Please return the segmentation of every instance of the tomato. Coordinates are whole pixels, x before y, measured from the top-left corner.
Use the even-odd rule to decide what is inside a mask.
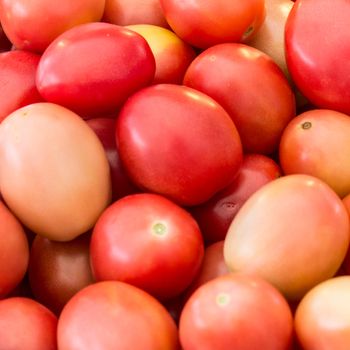
[[[209,95],[224,107],[234,122],[240,135],[244,151],[250,153],[273,154],[277,149],[281,134],[286,125],[295,115],[295,99],[294,94],[284,74],[273,60],[263,52],[243,44],[233,43],[226,43],[214,46],[202,52],[190,65],[184,77],[184,84]]]
[[[53,350],[57,350],[56,340],[57,318],[51,311],[36,301],[29,298],[19,297],[12,297],[0,301],[0,342],[2,350],[3,349],[39,350],[37,349]]]
[[[225,239],[229,226],[237,213],[244,203],[254,192],[267,183],[277,178],[281,175],[281,170],[277,163],[269,157],[259,154],[245,154],[243,158],[243,162],[238,174],[234,181],[203,204],[191,208],[191,212],[194,216],[198,223],[206,243],[211,243]]]
[[[91,262],[94,275],[97,280],[119,280],[135,285],[162,300],[169,299],[178,295],[187,288],[194,278],[198,271],[202,261],[204,250],[203,240],[197,223],[188,212],[171,201],[157,194],[142,193],[127,196],[115,202],[105,210],[99,218],[93,230],[91,241]]]
[[[36,236],[31,247],[29,269],[28,269],[30,285],[36,300],[40,302],[58,315],[63,307],[71,297],[84,287],[94,282],[92,275],[90,264],[90,256],[89,252],[90,234],[84,234],[68,242],[56,242],[40,236]]]
[[[336,110],[348,114],[350,113],[350,67],[348,63],[348,58],[350,54],[350,33],[347,29],[350,15],[350,3],[346,0],[337,0],[333,1],[323,0],[297,0],[287,20],[285,36],[286,58],[289,71],[294,82],[300,90],[312,104],[320,108]]]
[[[115,24],[121,25],[144,24],[150,24],[159,26],[167,28],[168,24],[165,18],[159,2],[158,0],[106,0],[105,8],[104,12],[103,21]]]
[[[141,345],[143,350],[174,350],[179,349],[178,342],[177,328],[169,313],[158,301],[144,291],[123,282],[107,281],[93,284],[76,293],[65,306],[59,318],[58,325],[58,348],[66,350],[94,350],[98,349],[109,350],[116,350],[139,349]]]
[[[139,24],[135,25],[129,25],[127,28],[136,32],[143,36],[149,44],[156,61],[156,70],[153,82],[153,84],[160,83],[168,83],[181,84],[186,70],[196,55],[196,53],[192,47],[181,39],[174,33],[170,30],[158,26],[143,24]]]
[[[12,51],[0,53],[0,64],[1,68],[0,73],[0,81],[2,97],[0,101],[0,122],[11,113],[17,109],[28,104],[39,102],[43,100],[36,88],[35,79],[37,67],[41,56],[30,52],[17,50],[16,51]]]
[[[28,241],[22,226],[18,220],[10,211],[0,199],[0,299],[8,294],[21,282],[26,272],[29,259],[29,250]]]
[[[343,276],[330,279],[316,286],[306,294],[298,306],[295,317],[295,325],[296,333],[303,349],[308,350],[318,350],[329,349],[346,350],[350,348],[350,276]]]
[[[343,197],[350,192],[350,164],[348,160],[348,155],[350,151],[350,141],[349,137],[350,129],[350,121],[349,116],[342,113],[330,110],[324,110],[314,109],[303,113],[291,121],[284,131],[281,140],[279,151],[279,158],[282,169],[285,174],[289,174],[300,173],[312,175],[326,182],[339,196]]]
[[[155,71],[155,60],[150,48],[146,41],[141,35],[120,26],[106,23],[90,23],[77,26],[63,33],[52,42],[43,54],[39,63],[36,79],[37,86],[40,93],[47,101],[59,104],[73,110],[83,116],[89,116],[113,113],[125,100],[131,94],[141,88],[148,85],[153,79]]]
[[[192,295],[185,305],[180,317],[179,330],[180,340],[183,350],[242,349],[254,349],[287,350],[291,342],[293,320],[291,312],[285,299],[274,287],[264,280],[254,276],[235,274],[228,274],[210,281],[198,288]]]
[[[2,196],[9,207],[24,225],[36,233],[54,240],[64,241],[72,239],[85,232],[93,226],[100,214],[110,202],[111,184],[108,161],[103,148],[98,138],[95,134],[78,115],[61,106],[48,103],[37,103],[20,108],[8,116],[0,125],[0,185]]]
[[[247,0],[243,1],[237,0],[220,0],[214,1],[188,0],[184,0],[180,2],[175,0],[160,0],[161,5],[166,19],[172,29],[180,38],[194,46],[201,48],[207,48],[213,45],[226,42],[237,42],[246,40],[258,31],[265,17],[265,11],[264,0]]]
[[[225,240],[224,251],[225,260],[230,270],[257,274],[276,286],[290,301],[300,300],[306,292],[319,283],[333,276],[341,265],[349,246],[349,216],[341,200],[329,186],[317,178],[307,175],[286,175],[267,184],[252,195],[244,204],[232,222]]]
[[[83,23],[99,21],[102,17],[105,4],[105,0],[61,0],[59,6],[53,6],[52,0],[0,0],[0,17],[1,23],[6,34],[16,48],[21,49],[38,52],[43,52],[46,48],[57,36],[70,28]]]
[[[196,90],[183,86],[168,84],[159,84],[141,90],[130,97],[124,105],[117,119],[116,136],[120,156],[127,172],[133,182],[141,188],[164,195],[182,205],[195,205],[205,201],[221,189],[228,185],[236,176],[242,161],[242,148],[240,138],[236,128],[228,114],[221,106],[208,96]]]

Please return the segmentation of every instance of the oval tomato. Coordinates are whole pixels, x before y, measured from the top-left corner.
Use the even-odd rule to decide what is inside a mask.
[[[95,134],[78,115],[61,106],[48,103],[36,103],[18,109],[5,119],[0,125],[0,186],[2,195],[6,203],[23,224],[34,232],[54,240],[66,241],[74,238],[90,229],[95,223],[99,215],[110,202],[111,186],[109,165],[103,146]]]
[[[341,265],[349,245],[349,216],[341,200],[329,186],[317,178],[306,175],[287,175],[275,180],[264,186],[250,197],[233,220],[225,240],[224,251],[225,260],[231,271],[255,273],[264,278],[275,286],[291,301],[299,300],[309,290],[319,283],[333,276]]]
[[[141,90],[129,98],[123,107],[117,119],[116,138],[121,159],[129,176],[135,184],[144,189],[164,195],[182,205],[194,205],[206,201],[215,193],[229,184],[236,176],[242,161],[242,148],[239,135],[233,122],[225,110],[209,96],[188,87],[169,84],[159,84]]]
[[[178,295],[185,290],[193,280],[199,269],[202,261],[204,250],[203,240],[197,223],[187,211],[160,195],[143,193],[127,196],[115,202],[104,211],[98,220],[93,230],[91,241],[91,262],[94,275],[97,280],[120,280],[134,285],[146,291],[161,300],[169,299]]]
[[[63,33],[52,42],[42,55],[39,64],[36,79],[38,90],[47,101],[59,104],[77,112],[83,116],[89,116],[113,113],[125,100],[131,94],[152,82],[155,71],[155,60],[150,48],[145,39],[140,35],[126,28],[108,23],[89,23],[77,26]]]

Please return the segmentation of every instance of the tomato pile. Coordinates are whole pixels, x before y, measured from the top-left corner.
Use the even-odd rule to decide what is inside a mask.
[[[0,0],[0,350],[178,350],[350,350],[350,32],[348,26],[350,3],[346,0],[181,0],[61,0],[58,6],[47,0]]]

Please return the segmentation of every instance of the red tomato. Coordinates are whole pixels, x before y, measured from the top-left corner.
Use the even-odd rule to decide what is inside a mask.
[[[37,73],[37,86],[39,91],[47,101],[56,103],[71,109],[84,116],[91,116],[112,113],[124,102],[127,97],[139,89],[149,84],[153,79],[155,71],[155,60],[150,48],[145,39],[140,35],[128,29],[116,25],[105,23],[88,23],[73,28],[65,32],[55,39],[45,51],[40,60]]]
[[[350,276],[343,276],[330,279],[318,285],[308,292],[301,301],[297,309],[295,317],[295,325],[296,333],[303,349],[308,350],[318,350],[327,349],[348,350],[350,347]]]
[[[78,115],[65,108],[58,105],[47,103],[36,103],[18,109],[5,119],[0,125],[0,186],[2,195],[6,203],[23,224],[34,232],[54,240],[64,241],[72,239],[92,228],[101,213],[109,203],[111,191],[110,171],[108,161],[101,143],[95,134]]]
[[[28,241],[20,222],[18,220],[10,211],[0,199],[0,299],[9,293],[18,285],[25,275],[27,269],[29,258],[29,250]]]
[[[297,0],[291,11],[286,24],[285,33],[286,57],[288,68],[293,80],[302,93],[316,106],[339,111],[350,114],[350,66],[347,61],[350,54],[350,32],[348,28],[348,21],[350,17],[350,2],[346,0]]]
[[[277,150],[280,137],[285,126],[295,115],[295,97],[284,74],[273,60],[261,51],[243,44],[231,43],[227,43],[211,47],[200,54],[190,65],[184,77],[184,84],[205,93],[213,98],[225,108],[234,122],[240,135],[243,147],[246,152],[254,153],[271,154]]]
[[[68,242],[55,242],[43,237],[37,236],[34,240],[31,248],[29,268],[29,279],[31,288],[36,299],[57,314],[59,314],[63,307],[72,296],[80,290],[88,285],[93,283],[93,279],[90,264],[90,256],[89,252],[90,234],[86,234],[80,236],[75,239]]]
[[[31,299],[22,297],[12,297],[0,301],[0,345],[1,349],[5,349],[38,350],[38,349],[53,350],[57,349],[56,341],[57,318],[51,311],[39,303]]]
[[[291,343],[293,318],[288,304],[278,290],[264,280],[253,276],[236,274],[228,274],[210,281],[198,288],[192,295],[186,304],[180,317],[179,330],[180,340],[183,350],[243,349],[247,350],[254,349],[287,350]]]
[[[198,223],[206,243],[210,243],[219,241],[225,239],[229,226],[237,213],[247,199],[262,186],[271,181],[277,178],[282,174],[277,163],[269,157],[259,154],[245,154],[242,165],[237,176],[234,181],[203,204],[191,208],[191,212],[194,216]]]
[[[175,0],[160,0],[161,5],[166,19],[170,26],[179,37],[194,46],[202,48],[206,48],[219,43],[243,41],[254,35],[264,21],[265,13],[264,0],[218,0],[214,1],[188,0],[179,1]]]
[[[91,262],[93,271],[97,280],[119,280],[132,284],[145,290],[161,300],[169,299],[178,295],[188,287],[199,270],[202,261],[204,250],[202,237],[197,223],[188,212],[169,200],[159,195],[143,193],[127,196],[115,202],[102,213],[94,228],[91,240]]]
[[[72,297],[63,310],[59,318],[58,327],[58,348],[66,350],[94,350],[98,349],[109,350],[118,349],[122,350],[133,349],[152,350],[178,350],[178,338],[176,325],[167,311],[158,301],[145,292],[126,283],[114,281],[107,281],[94,284],[85,288]]]
[[[231,224],[225,240],[224,253],[225,260],[230,270],[257,274],[274,285],[291,301],[298,300],[309,290],[319,283],[333,276],[341,265],[349,245],[349,216],[341,200],[331,188],[319,179],[306,175],[287,175],[265,185],[251,196],[242,207]]]
[[[195,205],[205,201],[221,189],[228,185],[236,176],[242,161],[242,149],[239,135],[234,124],[228,114],[221,106],[208,96],[188,87],[168,84],[159,84],[144,89],[131,96],[124,105],[117,119],[116,139],[121,159],[131,179],[141,188],[164,195],[178,203],[185,205]]]
[[[350,147],[350,119],[348,115],[330,110],[322,110],[314,109],[303,113],[291,121],[284,131],[281,140],[279,151],[279,158],[282,169],[285,174],[292,174],[299,173],[312,175],[326,182],[339,196],[343,197],[350,193],[350,165],[349,161]]]
[[[58,6],[54,6],[51,0],[0,0],[0,19],[4,30],[10,40],[17,48],[31,51],[42,52],[57,36],[70,28],[83,23],[99,21],[102,17],[105,4],[105,0],[61,0]]]
[[[1,98],[0,103],[0,122],[11,113],[21,107],[32,103],[39,102],[43,100],[36,88],[35,79],[38,64],[40,59],[39,55],[30,52],[17,50],[15,51],[4,52],[0,54],[0,64],[1,68],[0,73]]]

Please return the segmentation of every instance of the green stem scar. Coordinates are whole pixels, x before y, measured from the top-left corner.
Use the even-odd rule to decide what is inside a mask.
[[[157,222],[159,223],[154,224],[152,228],[154,234],[158,236],[162,236],[166,234],[167,230],[166,224],[165,226],[163,223]]]
[[[225,293],[219,293],[216,297],[216,302],[218,306],[225,306],[229,303],[231,299],[229,294]]]

